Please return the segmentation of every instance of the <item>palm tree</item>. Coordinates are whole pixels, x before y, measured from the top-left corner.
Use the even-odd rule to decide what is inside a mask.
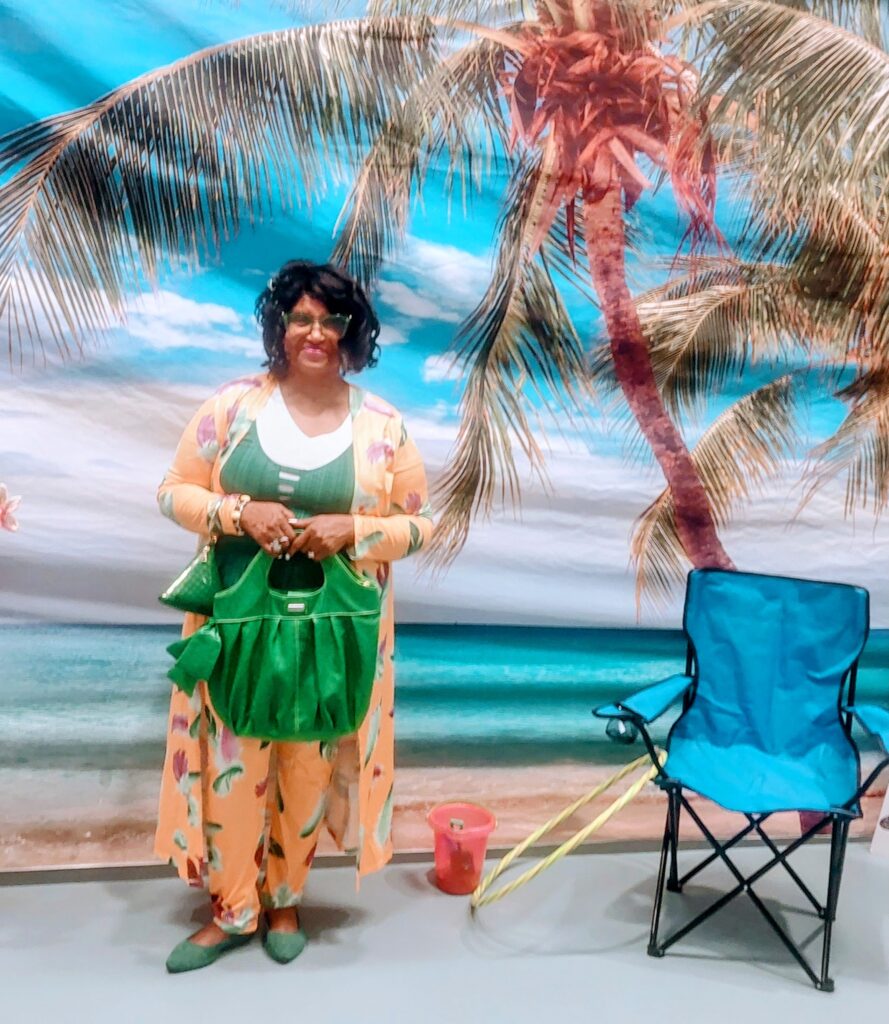
[[[439,548],[447,558],[463,545],[474,509],[490,510],[495,494],[495,466],[506,467],[510,492],[517,490],[510,455],[510,428],[516,428],[533,465],[539,462],[515,382],[544,377],[550,398],[561,386],[571,388],[579,370],[573,330],[548,279],[548,265],[554,261],[578,284],[577,254],[581,243],[609,332],[613,363],[623,394],[671,487],[677,528],[686,554],[695,565],[732,566],[717,535],[709,503],[681,434],[667,413],[656,386],[645,341],[627,284],[624,261],[626,245],[625,214],[651,184],[636,162],[639,153],[668,173],[678,200],[690,216],[689,233],[696,238],[713,228],[715,169],[707,145],[697,146],[705,124],[693,105],[694,77],[684,63],[657,50],[663,3],[550,0],[535,5],[538,17],[495,27],[451,21],[477,40],[450,59],[457,72],[435,92],[409,103],[411,118],[396,122],[370,155],[351,197],[349,216],[334,253],[364,281],[371,281],[388,244],[403,233],[411,180],[402,181],[399,193],[378,169],[397,161],[399,149],[421,150],[436,119],[429,111],[445,111],[447,124],[457,119],[439,93],[459,98],[460,72],[467,68],[476,82],[478,62],[494,58],[497,84],[507,104],[509,125],[487,91],[483,111],[514,155],[500,233],[499,252],[490,288],[458,335],[458,355],[471,367],[462,403],[462,427],[445,482],[444,529],[439,531]],[[444,5],[429,0],[399,6],[438,17]],[[394,215],[386,210],[395,194]]]
[[[122,314],[126,293],[155,278],[163,264],[213,252],[244,216],[259,218],[276,195],[285,202],[324,190],[324,167],[339,160],[357,173],[334,254],[368,282],[405,232],[410,202],[436,155],[445,154],[451,180],[472,191],[496,165],[509,173],[491,285],[457,335],[456,352],[468,369],[456,454],[446,479],[441,552],[450,557],[464,542],[473,511],[490,509],[497,488],[516,493],[515,438],[537,468],[543,457],[529,428],[523,388],[571,408],[584,388],[585,356],[554,279],[555,272],[588,295],[590,282],[602,303],[615,379],[667,479],[675,534],[692,564],[731,566],[716,534],[713,507],[697,466],[661,399],[647,341],[624,275],[625,213],[649,184],[637,156],[665,172],[689,218],[693,244],[713,228],[715,168],[705,105],[696,101],[697,76],[687,64],[662,53],[666,34],[677,25],[716,49],[708,79],[714,116],[743,136],[752,109],[769,129],[785,114],[760,80],[738,76],[747,27],[774,16],[802,17],[802,0],[539,0],[531,10],[520,0],[372,0],[366,18],[263,35],[212,48],[139,78],[82,109],[28,126],[0,139],[0,175],[11,175],[0,191],[0,319],[12,361],[20,360],[29,343],[78,344]],[[817,109],[802,102],[805,130],[820,139],[826,129]],[[766,139],[775,153],[782,144],[773,131]],[[813,4],[844,6],[844,0],[808,0]],[[798,114],[787,89],[782,101]]]
[[[659,388],[673,416],[695,415],[712,395],[751,370],[775,375],[727,410],[705,431],[691,455],[720,527],[726,525],[737,505],[762,483],[777,476],[788,458],[798,456],[803,440],[798,421],[803,387],[838,396],[850,406],[840,427],[812,450],[802,478],[800,509],[830,481],[845,475],[847,516],[867,507],[878,519],[889,500],[889,294],[885,270],[889,253],[886,188],[889,171],[889,25],[878,1],[811,0],[795,9],[748,2],[730,6],[742,23],[722,24],[719,48],[710,58],[701,101],[729,94],[737,106],[728,119],[718,120],[719,99],[711,105],[722,130],[731,130],[742,170],[736,183],[744,200],[739,246],[745,259],[719,258],[678,265],[685,272],[636,300]],[[641,517],[631,547],[638,566],[637,594],[664,595],[683,576],[684,556],[667,487]],[[601,353],[594,363],[594,376],[611,387],[609,362]],[[746,132],[738,119],[755,109],[757,132]],[[801,79],[798,68],[815,69]]]

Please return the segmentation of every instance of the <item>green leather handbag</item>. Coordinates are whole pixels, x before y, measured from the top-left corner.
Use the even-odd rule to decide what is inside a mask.
[[[313,590],[281,590],[271,587],[269,573],[276,560],[261,549],[234,585],[216,594],[210,619],[198,631],[167,648],[176,660],[167,675],[189,695],[199,680],[206,680],[213,706],[225,724],[237,735],[280,741],[327,741],[356,732],[367,713],[376,672],[381,603],[380,590],[375,581],[362,577],[342,553],[316,563],[323,573],[323,585]]]
[[[209,616],[213,610],[213,601],[217,593],[221,588],[221,580],[216,559],[215,545],[211,542],[206,544],[184,570],[167,588],[159,597],[160,602],[182,611],[191,612]]]

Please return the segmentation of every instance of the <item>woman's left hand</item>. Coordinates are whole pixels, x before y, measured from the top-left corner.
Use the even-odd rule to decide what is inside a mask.
[[[297,530],[302,530],[288,548],[287,553],[291,555],[301,551],[310,558],[320,561],[354,544],[354,518],[348,514],[324,514],[305,519],[291,519],[290,524]]]

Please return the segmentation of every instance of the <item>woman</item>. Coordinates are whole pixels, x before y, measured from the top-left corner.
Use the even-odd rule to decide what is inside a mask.
[[[368,713],[357,734],[336,744],[267,742],[234,735],[218,717],[203,682],[190,697],[176,687],[172,695],[155,852],[176,865],[181,878],[198,887],[207,872],[214,920],[175,947],[166,964],[171,973],[207,966],[227,950],[242,944],[257,930],[261,905],[267,912],[266,951],[281,963],[295,959],[307,943],[296,912],[321,829],[325,824],[340,848],[355,847],[359,877],[381,868],[391,857],[393,758],[393,609],[389,564],[420,549],[432,533],[424,466],[398,412],[387,403],[343,380],[343,374],[375,365],[379,324],[360,286],[334,267],[295,261],[284,264],[256,301],[269,372],[227,384],[201,406],[186,428],[157,498],[164,514],[202,539],[214,534],[223,587],[232,584],[260,546],[282,559],[275,571],[310,565],[297,552],[317,561],[344,550],[360,572],[374,576],[383,591],[376,678]],[[182,634],[191,635],[205,620],[189,613]]]

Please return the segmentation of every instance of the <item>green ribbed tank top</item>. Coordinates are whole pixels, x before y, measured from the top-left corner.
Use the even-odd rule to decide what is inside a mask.
[[[280,502],[290,508],[296,517],[305,518],[313,515],[351,512],[355,482],[353,446],[349,447],[332,461],[315,469],[307,470],[278,464],[268,456],[260,444],[255,420],[228,458],[221,471],[220,482],[226,493],[246,493],[256,500]],[[223,587],[229,587],[235,583],[259,548],[251,537],[224,536],[219,538],[216,555]],[[288,562],[281,560],[277,562],[271,577],[274,586],[290,589],[321,585],[321,569],[308,559],[298,558]]]

